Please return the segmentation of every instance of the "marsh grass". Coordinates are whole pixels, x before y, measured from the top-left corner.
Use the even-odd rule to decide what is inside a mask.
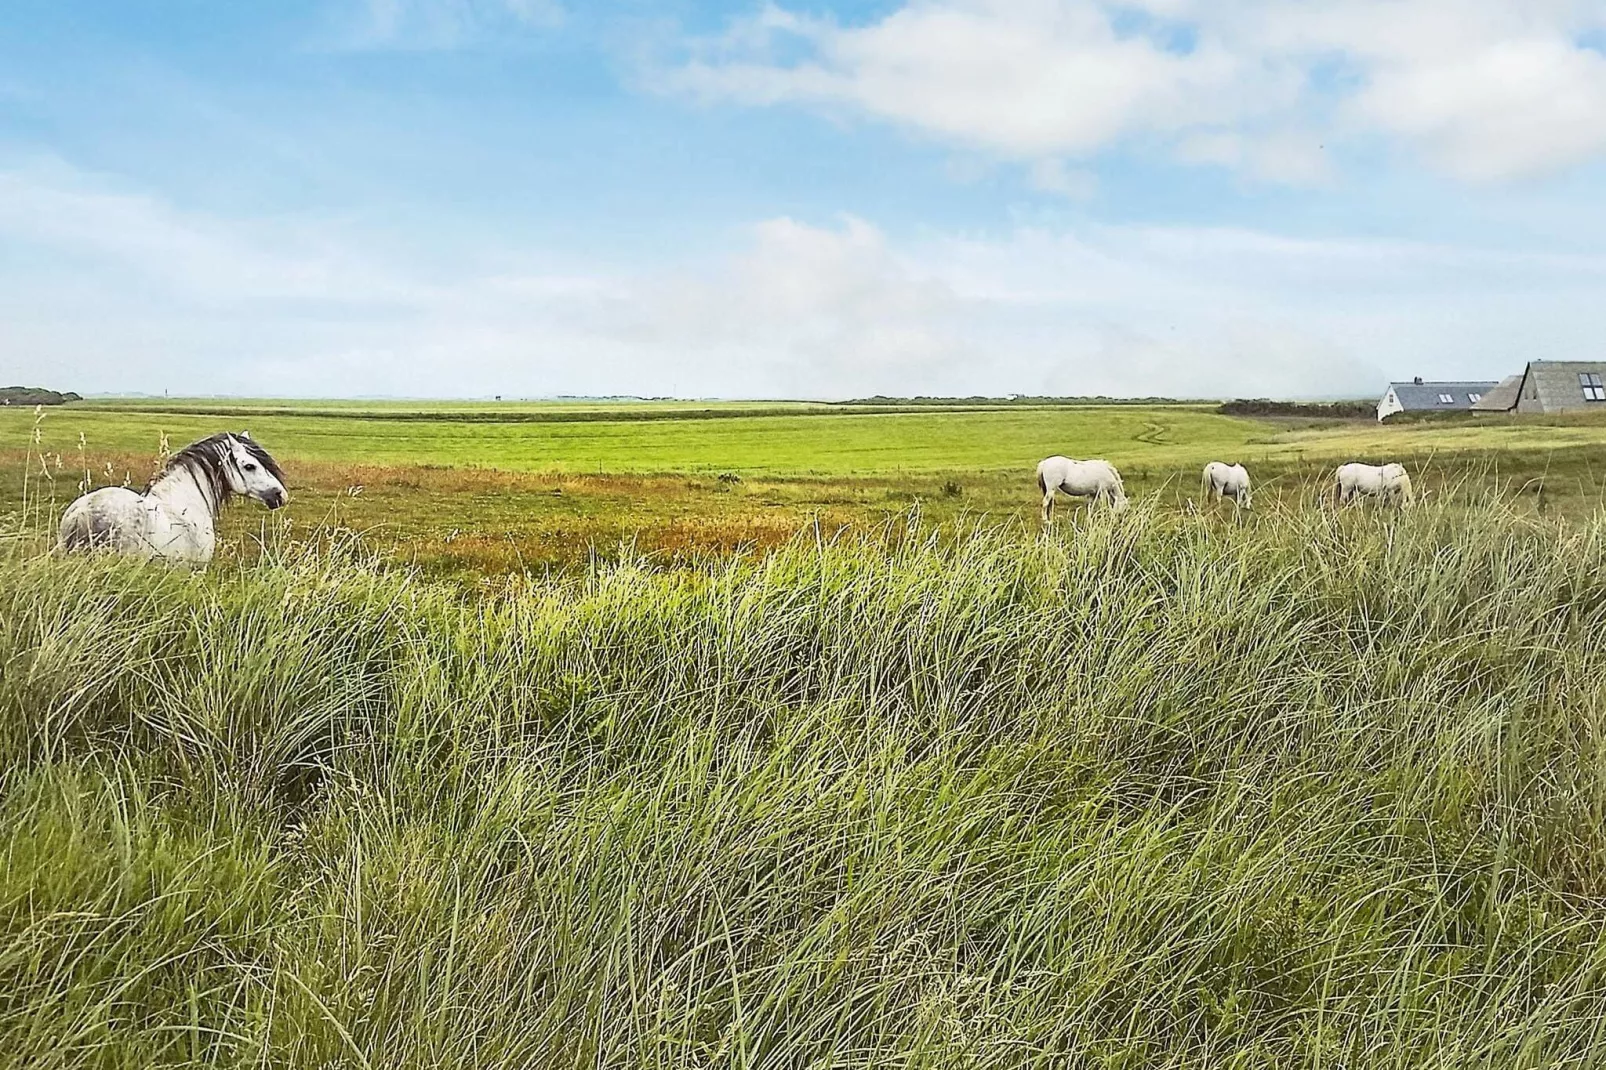
[[[1274,505],[1244,524],[1141,506],[1122,517],[1077,515],[1047,539],[987,526],[939,536],[916,518],[871,540],[807,531],[773,552],[673,570],[633,557],[543,579],[517,575],[479,597],[382,566],[357,544],[267,540],[255,565],[198,575],[106,559],[63,559],[13,546],[0,563],[0,1063],[33,1068],[264,1065],[291,1067],[660,1066],[1539,1067],[1606,1063],[1606,517],[1561,527],[1491,495],[1452,502],[1447,494],[1410,513]]]

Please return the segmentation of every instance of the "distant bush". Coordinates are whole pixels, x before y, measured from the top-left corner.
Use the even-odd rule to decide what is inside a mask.
[[[941,489],[943,496],[950,498],[956,498],[962,496],[963,492],[963,486],[959,482],[950,479],[944,482]]]
[[[737,485],[742,483],[742,477],[735,472],[720,472],[716,478],[719,483],[727,485]]]
[[[1324,402],[1294,402],[1265,399],[1236,399],[1224,403],[1217,408],[1219,414],[1235,416],[1287,416],[1349,419],[1376,418],[1377,409],[1376,402],[1363,400]]]
[[[37,387],[10,386],[0,388],[0,405],[58,405],[82,400],[81,396],[74,392],[60,392]]]

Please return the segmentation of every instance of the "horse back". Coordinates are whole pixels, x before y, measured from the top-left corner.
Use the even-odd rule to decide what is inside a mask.
[[[61,548],[67,550],[102,548],[118,549],[141,542],[147,526],[142,496],[129,489],[120,487],[106,487],[91,492],[75,500],[63,514],[58,539]]]

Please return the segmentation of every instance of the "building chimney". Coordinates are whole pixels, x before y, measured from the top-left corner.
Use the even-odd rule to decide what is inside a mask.
[[[1423,380],[1421,376],[1416,376],[1413,380],[1414,385],[1423,385]]]

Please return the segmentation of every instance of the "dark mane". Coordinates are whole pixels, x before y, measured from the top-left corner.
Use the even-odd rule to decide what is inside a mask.
[[[283,470],[269,453],[246,434],[242,433],[234,438],[259,463],[268,470],[281,485],[287,485],[287,479]]]
[[[161,470],[144,489],[147,494],[155,483],[168,474],[181,468],[186,469],[210,489],[212,499],[219,507],[230,498],[232,492],[224,470],[232,461],[231,445],[236,444],[243,448],[282,484],[287,480],[278,463],[260,445],[243,433],[220,432],[187,445],[169,458]]]

